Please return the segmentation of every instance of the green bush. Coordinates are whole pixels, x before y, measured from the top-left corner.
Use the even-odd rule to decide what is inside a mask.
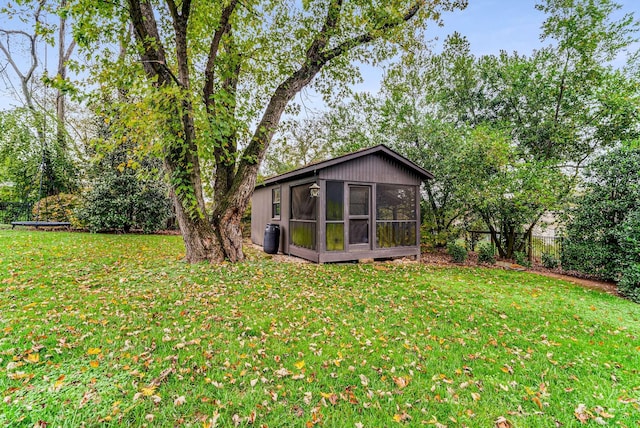
[[[495,246],[491,243],[482,243],[477,246],[478,250],[478,262],[484,263],[495,264],[496,260],[495,255],[496,250]]]
[[[127,233],[132,230],[141,230],[147,234],[163,228],[171,212],[166,189],[161,183],[149,180],[141,180],[136,177],[134,172],[122,173],[107,171],[94,182],[94,186],[85,196],[84,204],[77,212],[79,218],[92,232],[105,231],[119,231]]]
[[[562,254],[562,268],[580,271],[604,279],[618,282],[620,292],[631,299],[640,302],[640,149],[618,149],[602,156],[595,161],[588,172],[588,181],[584,193],[576,202],[575,208],[570,212]]]
[[[463,263],[467,258],[467,252],[466,248],[454,242],[450,242],[447,246],[447,250],[448,254],[452,256],[453,261],[457,263]]]
[[[621,280],[618,283],[618,287],[621,294],[635,302],[640,303],[640,263],[637,263],[632,266],[627,267],[622,272]]]
[[[549,253],[545,252],[543,252],[541,257],[542,263],[544,267],[549,269],[553,269],[557,267],[559,263],[559,260],[553,255]]]
[[[34,204],[32,208],[32,217],[34,220],[60,222],[70,222],[75,227],[79,227],[80,224],[75,214],[75,210],[81,204],[79,199],[76,195],[60,193],[62,194],[50,196],[42,199]]]
[[[521,266],[527,267],[531,267],[531,263],[526,253],[524,252],[514,252],[514,257],[515,263]]]

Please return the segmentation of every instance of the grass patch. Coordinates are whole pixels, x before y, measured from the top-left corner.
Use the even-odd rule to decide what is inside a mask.
[[[335,427],[440,424],[451,426],[493,426],[501,416],[517,427],[582,426],[581,420],[620,426],[636,426],[640,417],[640,306],[613,296],[529,273],[479,268],[435,268],[418,265],[324,265],[275,263],[254,252],[246,263],[215,265],[182,263],[183,247],[180,236],[130,236],[0,230],[0,410],[0,425],[32,426],[42,420],[53,426],[101,425],[122,426],[312,426]]]

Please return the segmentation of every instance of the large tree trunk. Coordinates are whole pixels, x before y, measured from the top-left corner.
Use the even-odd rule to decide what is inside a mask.
[[[225,258],[220,242],[209,221],[205,218],[197,218],[195,219],[187,214],[173,191],[172,198],[176,214],[176,218],[182,235],[186,250],[185,257],[186,261],[193,263],[207,261],[214,263],[222,262]]]
[[[244,260],[242,227],[241,220],[252,194],[255,183],[255,173],[245,179],[234,192],[228,192],[226,197],[217,198],[216,206],[210,219],[203,217],[195,218],[187,214],[179,199],[172,193],[176,215],[185,246],[186,252],[185,259],[190,263],[205,261],[216,263],[224,261],[237,262]]]

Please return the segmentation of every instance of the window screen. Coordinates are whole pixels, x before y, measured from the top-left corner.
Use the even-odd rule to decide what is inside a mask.
[[[326,251],[344,251],[345,247],[344,232],[344,182],[327,181],[326,184]]]
[[[417,221],[416,198],[416,186],[410,186],[378,184],[376,190],[376,246],[380,248],[417,245]]]
[[[316,220],[316,208],[317,198],[313,198],[310,196],[309,185],[302,185],[302,186],[291,187],[291,219],[308,220]]]
[[[304,185],[291,187],[291,208],[290,233],[290,243],[296,246],[313,250],[316,250],[316,241],[317,237],[316,228],[317,197],[310,197],[309,183]]]

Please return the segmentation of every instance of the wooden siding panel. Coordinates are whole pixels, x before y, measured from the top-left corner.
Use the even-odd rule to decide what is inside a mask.
[[[327,180],[337,180],[349,182],[378,183],[414,185],[419,185],[422,180],[418,175],[408,170],[398,163],[379,155],[375,154],[374,155],[366,156],[333,166],[320,171],[320,178]]]
[[[264,242],[264,233],[266,226],[270,219],[271,207],[271,191],[273,187],[269,187],[265,188],[255,189],[252,197],[251,216],[251,241],[255,244],[263,246]]]

